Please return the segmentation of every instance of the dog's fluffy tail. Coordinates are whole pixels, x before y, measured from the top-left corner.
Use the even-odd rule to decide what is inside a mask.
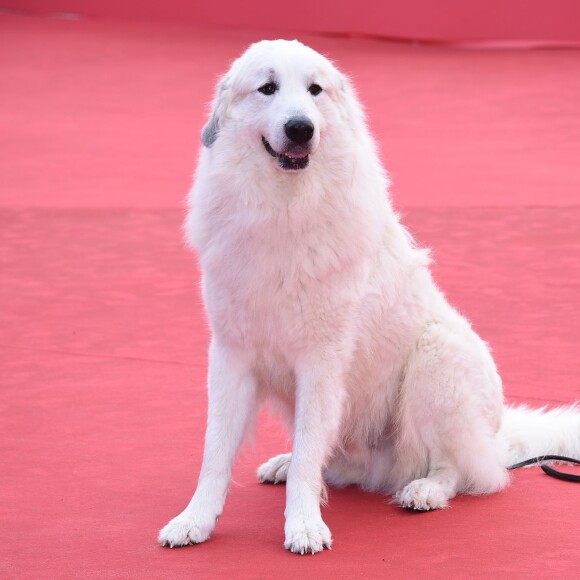
[[[508,445],[508,465],[539,456],[551,454],[580,459],[580,406],[575,405],[547,410],[546,407],[538,409],[531,409],[525,406],[510,406],[505,409],[502,427],[500,433]]]

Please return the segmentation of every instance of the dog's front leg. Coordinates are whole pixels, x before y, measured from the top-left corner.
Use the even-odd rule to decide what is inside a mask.
[[[256,383],[252,372],[250,355],[243,351],[222,346],[214,339],[210,347],[209,356],[208,389],[208,420],[203,461],[196,491],[185,510],[166,525],[159,533],[159,542],[170,547],[201,543],[209,538],[222,511],[231,478],[232,466],[237,452],[249,424],[255,415],[256,405]]]
[[[285,547],[296,554],[315,553],[331,547],[332,539],[330,531],[322,519],[320,509],[320,502],[323,489],[322,470],[336,441],[340,420],[343,395],[341,364],[337,361],[333,364],[327,360],[315,361],[311,359],[297,367],[296,403],[293,448],[287,479],[286,498]]]

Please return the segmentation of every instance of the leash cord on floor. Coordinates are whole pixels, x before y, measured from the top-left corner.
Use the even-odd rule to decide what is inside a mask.
[[[580,465],[580,460],[558,455],[544,455],[522,461],[508,467],[508,471],[533,464],[539,464],[543,471],[548,475],[561,480],[580,483],[580,475],[576,475],[559,471],[549,466],[542,464],[545,461],[555,461],[573,464]]]

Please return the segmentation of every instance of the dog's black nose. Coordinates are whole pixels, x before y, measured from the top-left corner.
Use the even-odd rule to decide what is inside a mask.
[[[314,131],[314,126],[308,118],[304,117],[296,117],[289,120],[284,127],[287,137],[293,142],[297,144],[303,144],[307,142],[312,138]]]

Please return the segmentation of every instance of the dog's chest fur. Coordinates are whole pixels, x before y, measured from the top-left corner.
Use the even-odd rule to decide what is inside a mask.
[[[252,207],[237,213],[232,219],[212,224],[210,239],[202,255],[204,296],[213,332],[223,340],[259,351],[280,351],[289,352],[327,343],[345,332],[351,321],[353,304],[359,299],[368,275],[369,259],[374,243],[372,229],[359,227],[364,218],[359,208],[343,201],[325,199],[315,207],[304,208],[304,200],[293,199],[278,207],[276,212],[261,212]]]

